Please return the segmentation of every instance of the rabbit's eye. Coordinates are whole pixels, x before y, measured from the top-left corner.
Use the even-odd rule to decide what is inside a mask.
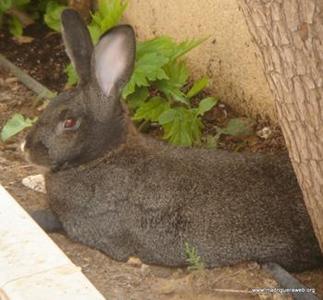
[[[63,125],[64,129],[77,129],[79,127],[80,123],[79,121],[75,119],[70,118],[65,120]]]

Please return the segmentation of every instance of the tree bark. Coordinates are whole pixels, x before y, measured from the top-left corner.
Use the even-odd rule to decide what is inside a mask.
[[[314,230],[323,251],[323,0],[239,0],[242,9],[249,29],[260,52],[264,67],[264,71],[275,100],[278,117],[296,175],[303,192],[305,203],[313,224]]]

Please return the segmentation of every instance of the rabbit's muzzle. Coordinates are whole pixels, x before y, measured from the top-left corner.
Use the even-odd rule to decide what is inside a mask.
[[[41,166],[48,167],[50,166],[50,163],[48,155],[48,148],[40,141],[38,141],[34,143],[27,136],[26,140],[25,140],[21,143],[20,148],[26,160],[30,162]]]

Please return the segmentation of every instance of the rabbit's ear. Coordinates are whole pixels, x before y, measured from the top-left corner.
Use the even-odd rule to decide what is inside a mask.
[[[80,79],[80,84],[85,83],[89,81],[91,76],[91,59],[93,50],[93,46],[89,32],[83,20],[79,14],[75,10],[71,9],[65,9],[61,15],[62,30],[63,38],[67,53],[75,68]]]
[[[128,25],[119,25],[109,30],[100,40],[94,51],[94,56],[93,60],[95,77],[96,77],[98,83],[105,95],[109,96],[112,90],[116,92],[120,92],[122,87],[128,82],[133,71],[136,51],[136,43],[134,30]]]

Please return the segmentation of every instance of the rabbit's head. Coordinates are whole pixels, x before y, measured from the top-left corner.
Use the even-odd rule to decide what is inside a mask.
[[[126,134],[127,127],[124,114],[120,100],[122,88],[130,78],[133,71],[135,58],[135,35],[133,29],[127,25],[116,26],[103,35],[96,47],[93,47],[89,33],[83,21],[76,11],[69,9],[65,9],[61,16],[63,31],[63,37],[66,50],[79,76],[79,84],[74,90],[65,92],[52,99],[27,136],[24,149],[30,160],[35,163],[55,170],[64,167],[79,165],[97,158],[107,151],[114,149],[124,141]]]

